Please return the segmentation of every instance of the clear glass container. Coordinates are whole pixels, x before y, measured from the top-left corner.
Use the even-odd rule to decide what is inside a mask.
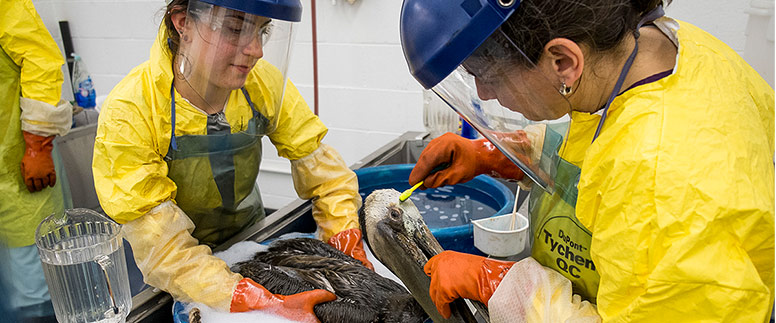
[[[56,213],[43,220],[36,230],[36,242],[57,319],[59,323],[112,322],[124,322],[131,309],[131,298],[125,257],[119,225],[110,219],[90,209],[68,209],[61,213]]]
[[[459,133],[460,125],[460,118],[458,114],[443,101],[433,92],[428,90],[424,90],[423,95],[424,120],[424,125],[429,134],[432,139],[437,137],[447,132]]]

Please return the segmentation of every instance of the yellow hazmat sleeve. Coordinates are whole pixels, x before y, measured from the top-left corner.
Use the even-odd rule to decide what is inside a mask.
[[[291,160],[299,159],[309,155],[318,148],[321,141],[324,137],[328,130],[321,121],[310,109],[292,82],[288,81],[286,86],[281,109],[267,114],[273,117],[277,118],[277,125],[275,130],[269,134],[269,138],[277,150],[279,156]]]
[[[122,232],[125,238],[131,245],[137,265],[143,274],[145,283],[170,293],[176,300],[201,303],[220,310],[229,312],[233,292],[237,284],[243,277],[231,271],[224,261],[212,255],[210,247],[199,245],[197,240],[190,235],[195,225],[182,210],[170,200],[152,209],[146,215],[122,225]]]
[[[0,47],[21,69],[21,80],[22,97],[43,102],[56,107],[60,99],[63,80],[62,66],[64,61],[57,45],[43,23],[30,0],[16,0],[14,1],[0,1],[0,12],[3,12],[3,19],[0,19]]]
[[[313,216],[319,228],[319,237],[326,242],[332,235],[348,229],[359,228],[357,212],[361,204],[361,198],[358,192],[358,182],[355,173],[347,167],[341,156],[331,147],[325,144],[321,144],[318,149],[303,158],[291,161],[292,175],[295,189],[301,199],[313,199]]]

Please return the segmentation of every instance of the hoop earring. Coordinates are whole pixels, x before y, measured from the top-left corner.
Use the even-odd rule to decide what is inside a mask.
[[[559,93],[565,96],[568,96],[572,91],[572,87],[566,85],[565,82],[562,82],[561,86],[559,89]]]

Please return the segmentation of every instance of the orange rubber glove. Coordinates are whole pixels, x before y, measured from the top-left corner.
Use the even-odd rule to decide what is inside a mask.
[[[371,270],[375,270],[370,261],[367,259],[366,254],[363,248],[362,233],[360,229],[354,228],[352,229],[345,230],[336,234],[329,239],[328,244],[348,255],[362,262],[362,264]]]
[[[459,298],[466,298],[479,301],[486,305],[501,281],[515,262],[502,261],[490,259],[480,256],[456,252],[447,250],[431,258],[424,267],[425,273],[431,277],[429,293],[440,314],[447,319],[451,316],[450,303]]]
[[[317,304],[335,300],[336,296],[332,293],[325,290],[319,289],[286,296],[271,293],[265,288],[252,280],[248,278],[244,278],[238,282],[233,295],[230,308],[230,312],[244,312],[252,310],[264,310],[269,312],[295,321],[304,322],[319,322],[313,311],[313,307]]]
[[[26,146],[26,150],[21,162],[21,173],[25,184],[31,193],[42,190],[48,186],[54,187],[56,181],[56,177],[53,160],[51,154],[53,147],[53,141],[55,136],[44,137],[23,131],[23,136]]]
[[[496,177],[508,179],[521,180],[524,175],[522,171],[486,139],[469,140],[453,133],[446,133],[430,142],[421,154],[409,177],[409,184],[414,185],[424,180],[423,188],[432,188],[447,185],[453,185],[468,181],[481,174],[486,174]],[[449,167],[430,175],[431,170],[441,163],[450,163]],[[518,139],[523,138],[527,144],[528,139],[524,132],[518,131],[510,134]]]

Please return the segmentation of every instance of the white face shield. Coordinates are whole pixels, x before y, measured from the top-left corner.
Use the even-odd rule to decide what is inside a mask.
[[[558,149],[565,134],[571,105],[559,91],[561,80],[551,81],[544,75],[538,69],[516,44],[505,35],[499,28],[448,76],[431,89],[525,172],[527,176],[544,189],[552,191]],[[541,142],[527,142],[527,137]],[[546,155],[541,157],[543,147]]]
[[[290,51],[294,33],[294,26],[293,22],[248,13],[211,4],[197,0],[190,0],[185,25],[182,31],[179,48],[174,68],[176,75],[196,92],[204,100],[217,91],[239,89],[243,87],[249,74],[257,71],[264,85],[273,91],[272,99],[275,111],[280,108],[286,83]]]

